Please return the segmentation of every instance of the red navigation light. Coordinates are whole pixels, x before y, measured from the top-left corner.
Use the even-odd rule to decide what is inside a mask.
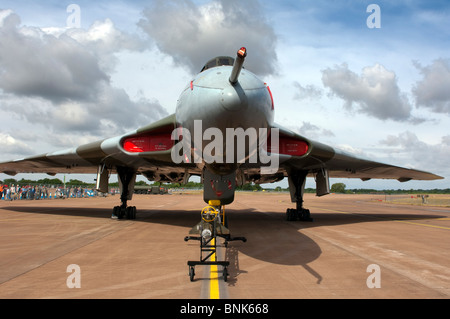
[[[237,53],[240,57],[245,58],[247,55],[247,51],[245,47],[241,47],[238,51]]]

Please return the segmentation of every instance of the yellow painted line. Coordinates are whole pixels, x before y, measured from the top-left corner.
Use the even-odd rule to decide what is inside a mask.
[[[329,211],[337,213],[355,215],[364,216],[372,218],[374,218],[382,220],[387,220],[396,222],[409,224],[434,228],[449,230],[450,230],[450,227],[446,227],[434,225],[419,223],[411,222],[403,220],[392,219],[380,217],[375,217],[368,215],[353,213],[343,211],[333,210],[316,207],[315,208],[315,209],[319,209],[327,211]],[[435,219],[438,220],[446,220],[449,218],[438,218],[440,219]]]
[[[326,211],[328,211],[336,213],[349,214],[354,215],[358,215],[353,213],[342,211],[328,209],[317,207],[312,207],[310,208],[318,209]]]
[[[216,265],[211,265],[210,268],[210,299],[220,299],[219,288],[218,270],[218,266]],[[214,253],[211,257],[211,261],[216,261],[216,254]],[[212,245],[216,244],[215,243],[215,239],[212,239],[211,244]]]

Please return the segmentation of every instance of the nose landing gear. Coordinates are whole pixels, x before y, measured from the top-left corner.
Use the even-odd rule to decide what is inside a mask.
[[[220,206],[220,201],[211,200],[208,207],[207,205],[201,212],[202,220],[195,226],[191,229],[190,234],[197,234],[200,236],[185,236],[184,241],[195,240],[200,241],[200,259],[195,261],[188,261],[187,264],[189,267],[189,276],[191,281],[194,281],[195,271],[195,266],[200,265],[215,265],[223,267],[223,280],[226,282],[229,276],[227,267],[229,266],[229,261],[218,261],[217,258],[218,237],[224,238],[224,246],[227,247],[228,242],[238,240],[246,242],[246,237],[231,237],[229,229],[227,227],[227,220],[225,213],[224,206]]]

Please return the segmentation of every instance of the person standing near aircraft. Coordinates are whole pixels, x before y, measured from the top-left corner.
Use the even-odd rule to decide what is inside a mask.
[[[6,189],[6,198],[4,199],[8,200],[11,200],[11,191],[9,187]]]

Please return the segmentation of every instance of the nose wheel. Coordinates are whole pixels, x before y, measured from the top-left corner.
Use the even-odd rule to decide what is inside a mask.
[[[195,271],[195,267],[193,266],[189,266],[189,275],[191,283],[193,280],[194,282]]]
[[[224,267],[223,272],[223,279],[226,283],[228,279],[228,274],[227,267]]]

